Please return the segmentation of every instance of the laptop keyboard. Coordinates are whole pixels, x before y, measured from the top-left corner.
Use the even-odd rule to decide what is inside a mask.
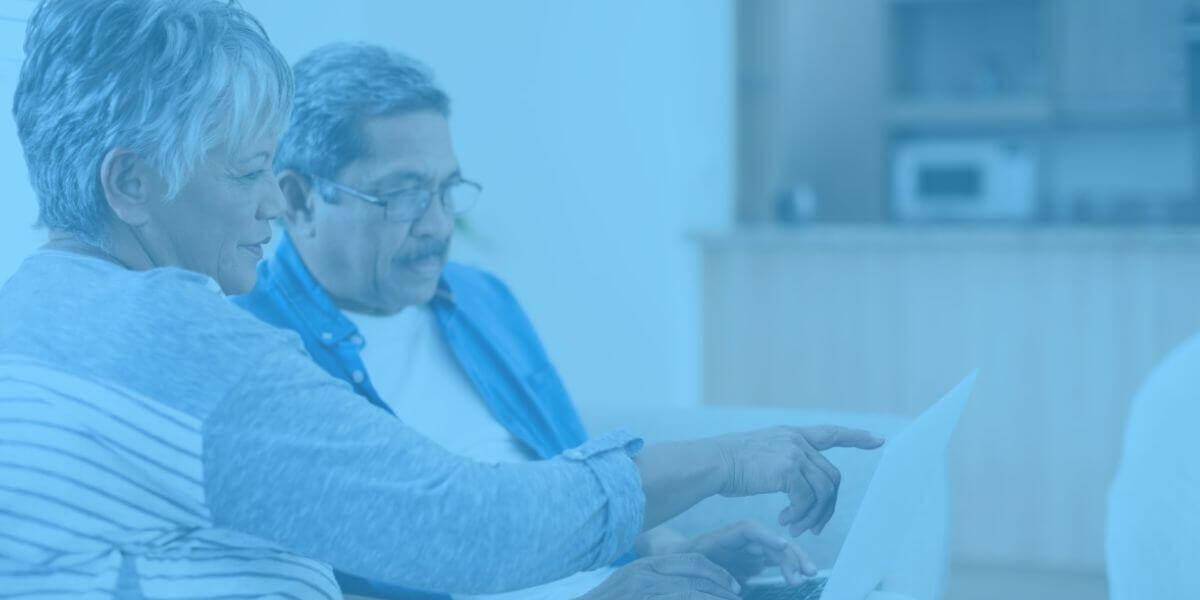
[[[827,577],[818,577],[805,580],[800,586],[791,587],[782,585],[760,586],[749,586],[743,595],[746,600],[818,600],[825,586]]]

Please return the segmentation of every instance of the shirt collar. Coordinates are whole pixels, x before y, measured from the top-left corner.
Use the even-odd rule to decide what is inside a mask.
[[[357,328],[343,313],[330,296],[311,275],[291,240],[289,235],[285,233],[274,255],[269,259],[272,272],[278,272],[281,276],[279,282],[283,292],[292,300],[299,315],[323,344],[330,345],[338,343],[358,333]],[[432,303],[450,308],[454,308],[454,295],[444,276],[439,281]]]
[[[436,305],[441,304],[452,308],[455,304],[455,297],[452,289],[443,275],[439,280],[433,299],[430,302]]]

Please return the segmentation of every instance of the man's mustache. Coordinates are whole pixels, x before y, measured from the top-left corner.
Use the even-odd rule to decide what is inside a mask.
[[[416,247],[410,249],[393,260],[400,262],[412,262],[431,257],[441,257],[447,254],[450,243],[450,238],[441,238],[443,239],[422,240],[418,240]]]

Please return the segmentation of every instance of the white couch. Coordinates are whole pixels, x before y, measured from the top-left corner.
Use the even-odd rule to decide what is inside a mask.
[[[646,439],[647,443],[693,438],[778,425],[835,424],[863,428],[889,436],[903,428],[908,420],[889,416],[849,413],[827,413],[780,408],[730,407],[671,408],[669,409],[585,410],[584,419],[593,434],[621,427],[628,428]],[[920,534],[911,539],[905,556],[897,557],[897,573],[886,581],[885,587],[919,600],[939,600],[942,596],[947,566],[947,503],[946,480],[943,471],[925,517],[915,525]],[[830,568],[835,561],[881,452],[835,449],[826,454],[844,475],[836,511],[820,537],[807,533],[798,538],[800,545],[820,568]],[[787,501],[781,494],[744,498],[709,498],[672,520],[669,525],[688,535],[698,534],[736,520],[752,519],[777,528],[776,517]]]

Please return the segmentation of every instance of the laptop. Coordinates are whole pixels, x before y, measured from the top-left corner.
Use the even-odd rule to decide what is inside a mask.
[[[905,553],[909,536],[920,532],[911,531],[911,525],[929,504],[928,496],[944,466],[946,447],[964,409],[977,376],[975,370],[936,403],[927,409],[902,431],[889,439],[833,568],[806,580],[800,586],[788,587],[781,576],[760,577],[749,580],[742,595],[749,600],[864,600],[879,588],[891,571],[894,557]]]

